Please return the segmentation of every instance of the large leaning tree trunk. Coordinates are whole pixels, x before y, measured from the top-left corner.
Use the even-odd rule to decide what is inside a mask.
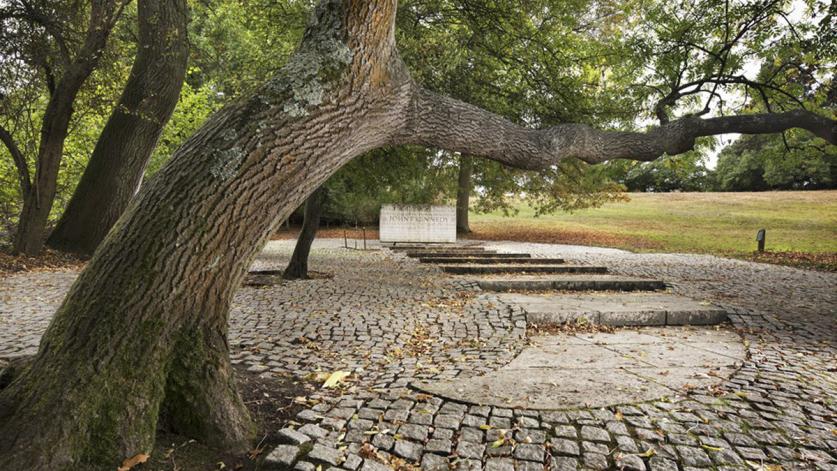
[[[308,279],[308,260],[312,244],[319,228],[322,210],[326,199],[326,190],[324,186],[320,186],[306,201],[304,207],[303,225],[299,235],[291,258],[288,265],[283,273],[283,278],[291,280],[296,279]]]
[[[803,111],[780,114],[676,121],[645,133],[607,132],[572,124],[537,130],[524,128],[476,107],[422,89],[411,80],[397,53],[394,38],[395,0],[325,0],[320,3],[297,51],[282,70],[249,98],[217,112],[134,198],[72,287],[47,330],[31,366],[0,393],[0,461],[11,469],[74,470],[89,468],[110,469],[123,458],[151,450],[159,421],[174,431],[222,448],[244,449],[253,435],[252,423],[236,391],[228,354],[227,325],[230,301],[253,259],[280,223],[333,173],[354,157],[378,147],[410,143],[428,145],[495,159],[509,165],[531,169],[544,168],[570,156],[597,163],[612,158],[652,159],[663,154],[687,151],[697,136],[730,132],[750,133],[773,132],[797,126],[835,142],[835,122]]]
[[[83,175],[68,205],[47,242],[51,246],[62,250],[86,254],[92,253],[122,213],[138,189],[148,162],[164,127],[173,113],[185,76],[189,51],[187,37],[188,10],[186,0],[138,0],[139,37],[137,51],[130,75],[119,101],[99,138]]]
[[[472,189],[473,158],[470,155],[462,154],[459,160],[456,211],[456,223],[457,233],[464,234],[470,233],[469,218],[470,196]]]
[[[21,190],[23,201],[15,243],[15,251],[35,256],[43,249],[47,222],[56,193],[58,173],[71,118],[73,113],[73,104],[80,89],[95,68],[104,49],[109,35],[120,16],[128,0],[93,0],[91,4],[89,26],[82,46],[73,58],[68,57],[64,72],[50,92],[50,96],[42,120],[34,178],[30,182],[25,159],[20,163],[15,159],[21,178]]]

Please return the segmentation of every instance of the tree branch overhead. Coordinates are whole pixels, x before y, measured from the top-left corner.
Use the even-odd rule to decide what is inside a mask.
[[[575,158],[594,164],[616,159],[651,161],[665,154],[674,155],[691,150],[697,138],[728,133],[753,134],[777,133],[794,128],[805,129],[832,144],[837,144],[837,122],[806,110],[710,118],[684,117],[643,132],[615,131],[599,130],[584,124],[563,124],[539,130],[519,126],[500,116],[467,103],[423,89],[417,89],[414,94],[410,120],[403,136],[403,143],[420,144],[490,158],[510,166],[532,170],[540,170],[567,158]]]

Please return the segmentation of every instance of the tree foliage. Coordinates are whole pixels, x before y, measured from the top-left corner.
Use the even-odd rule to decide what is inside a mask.
[[[400,51],[416,80],[425,87],[482,106],[515,122],[536,128],[573,121],[614,129],[634,129],[680,116],[777,111],[801,106],[834,117],[832,88],[835,42],[828,2],[808,0],[790,5],[776,0],[666,2],[621,0],[539,0],[528,2],[505,0],[407,0],[400,3],[397,30]],[[730,166],[734,147],[724,153],[715,173],[704,168],[705,154],[692,153],[651,163],[613,162],[605,170],[574,161],[542,173],[513,170],[477,158],[474,167],[474,211],[511,210],[509,196],[528,196],[541,212],[581,208],[619,197],[620,190],[641,191],[833,187],[833,150],[803,132],[789,132],[785,136],[752,138],[765,144]],[[192,3],[190,70],[176,111],[165,130],[146,173],[151,176],[173,152],[214,111],[246,93],[284,64],[300,39],[312,2],[308,0],[210,0]],[[407,147],[382,150],[349,164],[334,177],[327,217],[362,223],[372,221],[381,202],[451,202],[456,195],[456,154]],[[49,92],[49,71],[60,68],[60,46],[49,27],[5,17],[0,56],[0,121],[24,147],[32,173],[39,129]],[[79,93],[60,169],[52,220],[59,215],[80,176],[113,103],[123,86],[135,52],[135,5],[129,4],[108,42],[104,58]],[[10,231],[21,209],[17,173],[7,149],[0,145],[0,216]],[[88,8],[83,1],[51,5],[62,12],[61,34],[68,47],[76,47],[83,32]],[[767,180],[754,186],[735,184],[757,160]]]
[[[721,152],[715,173],[717,181],[717,189],[723,191],[801,190],[828,189],[837,187],[837,150],[832,146],[818,146],[811,137],[794,131],[789,131],[783,141],[782,136],[744,136]]]

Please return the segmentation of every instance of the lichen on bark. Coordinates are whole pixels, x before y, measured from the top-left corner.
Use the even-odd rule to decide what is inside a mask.
[[[213,152],[209,170],[212,175],[217,179],[223,181],[227,181],[235,175],[240,167],[245,157],[243,150],[239,147],[235,146],[229,149],[219,150]]]
[[[291,57],[278,76],[269,83],[267,88],[283,100],[283,111],[292,118],[305,117],[311,108],[321,105],[328,94],[338,83],[352,62],[354,54],[346,42],[346,33],[342,18],[344,6],[340,1],[327,1],[318,6],[311,21],[312,26],[306,32],[299,49]],[[285,96],[286,92],[290,94],[290,98]]]

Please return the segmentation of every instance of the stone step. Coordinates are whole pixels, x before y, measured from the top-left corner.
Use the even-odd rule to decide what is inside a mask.
[[[437,245],[406,245],[384,246],[390,250],[399,251],[424,250],[450,250],[465,249],[478,250],[484,248],[480,245],[465,245],[443,244],[439,244]]]
[[[527,313],[527,323],[542,326],[560,325],[571,323],[586,323],[616,326],[708,325],[718,324],[728,320],[725,310],[711,304],[672,294],[671,293],[615,293],[527,295],[510,293],[497,295],[503,302],[519,306]]]
[[[408,251],[403,253],[410,258],[428,257],[432,256],[434,257],[439,256],[456,257],[479,256],[497,254],[493,251],[481,251],[465,250],[459,251]]]
[[[254,275],[283,275],[284,271],[285,270],[267,269],[265,270],[250,270],[247,274]]]
[[[412,258],[463,258],[500,259],[526,259],[531,258],[531,255],[522,253],[498,253],[491,251],[486,251],[482,252],[473,252],[469,253],[453,252],[436,252],[432,253],[418,252],[407,252],[406,255]]]
[[[601,266],[575,265],[527,265],[523,264],[509,263],[510,264],[492,265],[477,265],[473,264],[467,265],[443,265],[441,267],[444,272],[455,274],[480,274],[503,273],[516,273],[520,274],[533,273],[606,273],[608,268]]]
[[[613,275],[568,275],[566,276],[498,278],[488,278],[475,280],[482,290],[489,291],[505,292],[512,291],[630,291],[652,291],[666,289],[665,283],[660,280],[633,278]]]
[[[447,264],[507,264],[511,261],[515,264],[563,264],[566,260],[559,258],[539,258],[495,257],[491,258],[475,257],[437,257],[422,257],[418,259],[422,263]]]

